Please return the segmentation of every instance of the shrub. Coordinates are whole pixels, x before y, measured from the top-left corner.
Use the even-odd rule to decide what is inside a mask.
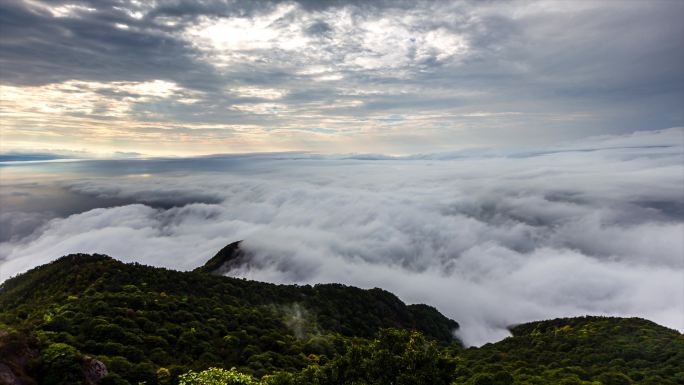
[[[63,343],[53,343],[41,352],[40,359],[41,362],[40,369],[43,374],[43,379],[42,383],[47,385],[58,384],[72,384],[81,383],[83,379],[82,371],[80,363],[80,355],[77,350],[73,346]]]
[[[187,373],[179,376],[179,385],[255,385],[256,383],[253,377],[239,372],[234,369],[228,370],[217,368],[210,368],[201,372],[190,371]]]

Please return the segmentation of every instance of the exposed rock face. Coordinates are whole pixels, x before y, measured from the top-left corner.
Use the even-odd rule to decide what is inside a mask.
[[[243,265],[249,261],[249,255],[240,247],[241,241],[237,241],[226,246],[222,249],[202,266],[194,270],[196,272],[200,272],[218,275],[225,275],[235,268]]]
[[[13,373],[9,366],[3,363],[0,363],[0,385],[24,385],[22,381]]]
[[[96,384],[97,382],[108,374],[107,366],[102,362],[96,359],[89,357],[85,357],[83,363],[83,373],[87,384]]]
[[[29,362],[38,356],[38,351],[35,345],[36,341],[26,337],[26,336],[15,332],[11,333],[5,330],[0,330],[0,385],[35,385],[36,383],[26,374],[26,367]]]
[[[37,349],[26,346],[18,350],[14,358],[14,362],[21,367],[25,367],[29,362],[31,360],[38,357],[39,352]]]

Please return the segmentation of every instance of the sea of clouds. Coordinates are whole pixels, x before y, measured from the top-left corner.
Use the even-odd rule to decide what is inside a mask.
[[[225,245],[238,239],[256,257],[250,267],[237,271],[237,275],[258,280],[286,283],[340,282],[367,288],[379,287],[392,291],[407,303],[428,303],[462,324],[458,335],[468,344],[477,345],[506,337],[508,325],[537,319],[588,314],[639,316],[684,331],[684,129],[674,129],[594,138],[550,148],[525,151],[474,151],[401,157],[367,155],[331,156],[298,153],[171,159],[88,161],[31,166],[14,164],[3,166],[0,259],[0,281],[71,252],[104,253],[119,259],[185,270],[199,266]]]

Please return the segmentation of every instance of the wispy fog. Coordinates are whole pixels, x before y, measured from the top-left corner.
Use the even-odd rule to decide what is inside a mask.
[[[429,303],[461,324],[460,336],[469,344],[480,344],[506,336],[506,325],[551,317],[590,314],[641,316],[684,331],[684,131],[680,128],[612,137],[601,137],[551,148],[512,152],[477,151],[398,158],[378,156],[323,156],[299,153],[174,159],[91,161],[2,165],[0,280],[72,252],[104,253],[125,261],[133,261],[179,269],[193,269],[228,243],[244,239],[244,246],[256,256],[250,268],[238,272],[239,276],[274,282],[299,283],[338,282],[365,287],[381,287],[396,293],[405,301]]]

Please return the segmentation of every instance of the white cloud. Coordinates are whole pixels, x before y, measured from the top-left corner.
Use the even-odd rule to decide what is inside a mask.
[[[290,51],[305,48],[309,40],[304,33],[301,23],[283,23],[282,19],[295,10],[296,6],[292,4],[282,4],[268,13],[254,17],[234,17],[226,18],[204,17],[199,23],[188,28],[183,34],[184,38],[206,53],[210,58],[219,59],[213,63],[219,66],[226,66],[237,60],[247,57],[238,53],[242,51],[249,51],[278,49]]]
[[[240,87],[230,90],[236,94],[240,97],[253,98],[260,98],[264,99],[273,100],[279,99],[283,97],[288,94],[288,90],[270,88],[250,87]]]
[[[29,1],[28,3],[39,8],[47,9],[51,13],[53,17],[61,18],[62,17],[77,17],[79,13],[92,12],[96,11],[96,9],[77,4],[66,4],[58,6],[51,7],[34,1]]]
[[[288,110],[288,105],[280,103],[239,103],[231,105],[234,110],[247,112],[251,113],[264,115],[265,114],[277,114],[289,111]]]
[[[451,60],[459,56],[464,56],[470,51],[466,36],[443,27],[424,28],[426,21],[436,17],[448,24],[452,22],[447,15],[436,15],[427,11],[405,13],[394,11],[385,13],[382,17],[356,12],[349,7],[335,8],[319,12],[306,12],[293,3],[279,5],[269,11],[248,17],[203,18],[199,24],[188,27],[182,34],[184,38],[203,52],[207,60],[218,67],[230,70],[230,66],[248,62],[261,65],[274,59],[265,59],[264,55],[273,50],[288,51],[291,55],[286,62],[275,62],[270,64],[302,74],[314,74],[312,80],[335,80],[343,78],[342,69],[356,71],[373,70],[383,72],[404,68],[434,59],[439,62]],[[322,36],[311,35],[307,32],[311,24],[326,26]],[[324,67],[330,73],[321,75]]]
[[[71,80],[60,83],[31,87],[20,87],[4,85],[0,85],[0,113],[7,117],[40,119],[46,121],[56,116],[72,114],[95,115],[103,117],[116,117],[123,118],[129,115],[136,103],[147,102],[171,97],[175,95],[192,95],[197,93],[184,90],[175,83],[161,80],[154,80],[143,82],[97,82]]]

